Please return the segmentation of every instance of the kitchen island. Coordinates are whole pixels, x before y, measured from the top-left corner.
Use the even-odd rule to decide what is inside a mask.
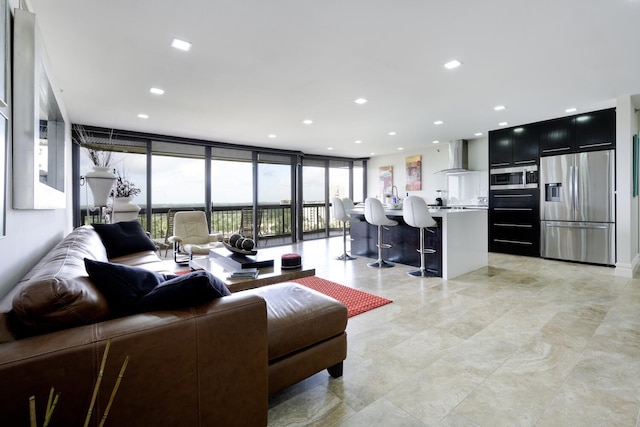
[[[451,279],[468,272],[487,266],[488,262],[488,246],[487,209],[430,209],[430,213],[438,224],[435,233],[425,232],[425,248],[435,249],[437,253],[425,255],[426,268],[434,272],[434,275],[447,279]],[[383,258],[391,262],[420,267],[419,240],[419,230],[404,223],[402,209],[385,209],[385,214],[391,219],[398,221],[398,226],[385,228],[383,232],[383,241],[393,246],[383,251]],[[350,211],[350,215],[362,221],[350,223],[351,241],[351,254],[377,258],[377,227],[369,224],[364,220],[364,207],[357,207]]]

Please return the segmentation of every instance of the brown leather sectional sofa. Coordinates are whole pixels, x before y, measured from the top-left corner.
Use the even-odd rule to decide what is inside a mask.
[[[29,396],[35,396],[38,425],[42,425],[51,386],[61,393],[50,426],[83,425],[107,341],[112,341],[90,425],[98,425],[126,356],[130,359],[107,419],[106,426],[262,426],[267,424],[268,396],[326,368],[334,377],[342,374],[342,362],[346,356],[346,308],[339,302],[303,287],[290,283],[235,293],[192,308],[149,312],[114,319],[104,298],[88,278],[82,262],[85,257],[101,261],[108,260],[104,246],[91,226],[83,226],[76,229],[45,256],[0,303],[0,425],[29,425]],[[146,251],[108,261],[162,271],[165,266],[153,251]]]

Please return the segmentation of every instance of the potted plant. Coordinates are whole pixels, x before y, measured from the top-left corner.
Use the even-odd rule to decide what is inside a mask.
[[[116,183],[111,192],[111,196],[113,197],[112,214],[111,222],[127,221],[137,219],[140,208],[137,204],[133,203],[133,197],[141,193],[141,189],[136,186],[133,181],[127,178],[125,173],[118,170],[116,173]]]

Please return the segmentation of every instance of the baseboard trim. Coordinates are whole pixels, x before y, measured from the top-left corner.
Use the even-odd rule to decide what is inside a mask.
[[[640,268],[640,254],[636,254],[633,259],[631,263],[616,263],[614,273],[615,276],[631,278],[635,277],[637,275]]]

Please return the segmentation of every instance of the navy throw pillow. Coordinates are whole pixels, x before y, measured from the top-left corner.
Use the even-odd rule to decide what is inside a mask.
[[[138,312],[147,311],[177,309],[200,305],[217,298],[231,294],[225,284],[220,280],[207,271],[202,270],[178,276],[159,284],[151,291],[139,300],[138,307]]]
[[[149,293],[161,283],[165,282],[168,277],[164,275],[141,268],[112,263],[101,262],[92,260],[85,258],[84,261],[86,269],[90,279],[105,297],[112,311],[117,315],[127,315],[137,312],[137,307],[139,300]]]
[[[157,249],[154,243],[147,235],[141,225],[137,220],[125,221],[112,224],[91,224],[100,237],[106,249],[107,255],[109,259],[149,250],[157,251]]]

